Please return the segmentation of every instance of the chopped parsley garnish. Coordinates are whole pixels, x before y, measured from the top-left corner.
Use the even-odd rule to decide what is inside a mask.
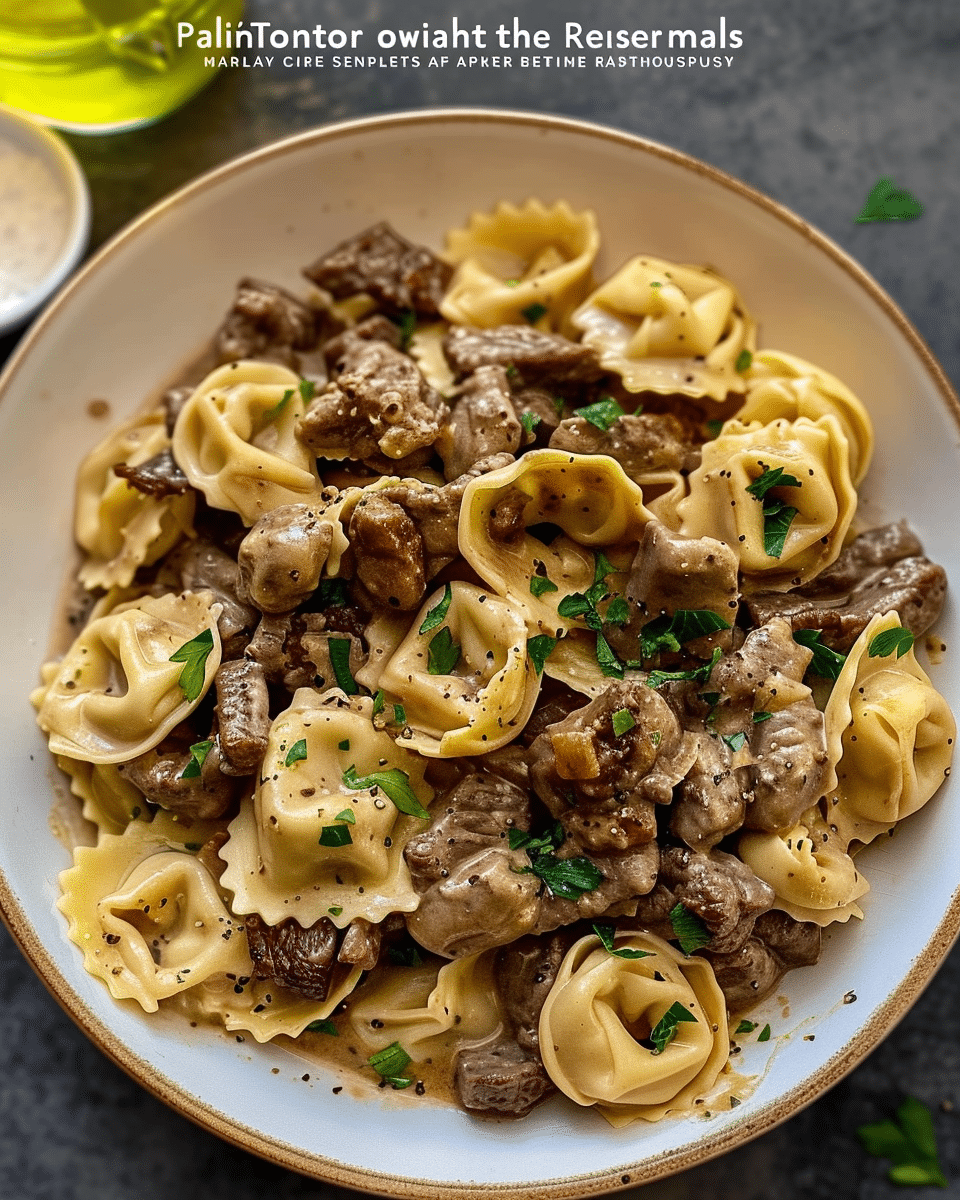
[[[407,720],[405,709],[401,703],[393,703],[394,719],[394,723],[399,725],[406,726]]]
[[[744,732],[738,732],[731,735],[723,735],[722,739],[731,750],[735,752],[740,750],[746,745],[747,737]]]
[[[616,596],[611,600],[604,617],[604,622],[609,625],[610,624],[621,627],[629,621],[630,614],[629,605],[626,599],[621,596]]]
[[[558,591],[558,586],[545,575],[540,575],[534,574],[530,580],[530,591],[533,596],[537,598],[542,597],[545,593]]]
[[[443,596],[438,603],[428,610],[423,621],[420,626],[418,632],[422,635],[440,626],[446,617],[452,601],[452,590],[450,582],[445,585]]]
[[[734,1031],[734,1036],[751,1033],[757,1028],[757,1023],[744,1019],[742,1019]]]
[[[738,373],[742,373],[748,370],[752,364],[753,356],[750,350],[745,348],[740,353],[737,358],[735,365],[735,369]]]
[[[624,411],[614,398],[606,395],[593,404],[574,410],[574,415],[587,421],[602,431],[606,432],[621,417],[625,415]]]
[[[652,288],[659,288],[663,286],[662,281],[651,281],[649,286]]]
[[[330,915],[335,916],[339,916],[343,913],[343,906],[332,906],[327,910]]]
[[[397,1090],[407,1088],[413,1083],[413,1079],[402,1074],[411,1063],[411,1058],[401,1046],[399,1042],[395,1042],[369,1057],[368,1062],[382,1079]]]
[[[541,422],[542,418],[537,414],[530,411],[524,411],[520,416],[520,422],[522,427],[526,434],[532,436],[536,428]]]
[[[297,762],[306,760],[308,756],[307,744],[305,739],[299,739],[290,748],[284,761],[285,767],[290,767]]]
[[[178,683],[186,699],[191,702],[199,698],[203,691],[206,661],[214,647],[213,631],[208,628],[203,630],[195,637],[184,644],[170,656],[169,661],[185,664],[178,678]]]
[[[521,310],[523,317],[532,325],[537,323],[548,311],[547,307],[539,302],[535,302]]]
[[[344,786],[353,791],[379,788],[400,812],[426,820],[430,819],[429,813],[422,805],[411,788],[408,775],[398,768],[375,772],[363,777],[357,777],[355,765],[351,765],[342,776]]]
[[[315,392],[315,384],[312,380],[301,379],[298,386],[300,394],[304,404],[307,405],[314,398]]]
[[[328,641],[328,651],[338,685],[345,694],[358,694],[359,686],[354,679],[350,670],[349,662],[351,643],[350,638],[338,638],[330,637]]]
[[[309,1023],[305,1028],[304,1032],[309,1032],[322,1033],[334,1037],[339,1036],[336,1026],[332,1020],[328,1019],[319,1019]]]
[[[545,662],[552,652],[559,640],[548,635],[538,635],[527,640],[527,652],[535,668],[537,675],[542,674]]]
[[[347,580],[339,578],[325,578],[320,580],[318,588],[315,592],[313,598],[320,608],[333,607],[345,607],[349,602],[349,586]]]
[[[212,740],[205,740],[190,746],[190,759],[178,778],[185,779],[197,778],[201,776],[201,769],[208,755],[214,744]]]
[[[616,929],[612,924],[602,923],[594,923],[592,927],[594,932],[607,952],[616,957],[633,960],[651,956],[651,952],[627,947],[616,949],[615,944]]]
[[[660,1055],[666,1048],[677,1036],[679,1023],[698,1023],[698,1018],[678,1001],[675,1001],[661,1018],[651,1032],[650,1039],[653,1044],[653,1054]]]
[[[356,818],[353,810],[348,808],[343,810],[335,816],[335,820],[345,822],[349,824],[356,824]]]
[[[719,437],[721,433],[724,421],[720,419],[711,419],[706,422],[706,427],[711,439],[715,439]]]
[[[416,967],[422,965],[423,960],[416,945],[411,942],[405,945],[393,946],[388,947],[388,957],[391,964],[399,966]]]
[[[415,332],[417,323],[417,319],[415,311],[411,309],[406,309],[401,314],[398,321],[400,333],[399,348],[402,351],[406,351]]]
[[[373,701],[372,716],[377,716],[384,710],[385,700],[383,689],[381,688],[374,694]]]
[[[338,743],[338,749],[342,751],[350,751],[350,739],[344,739]]]
[[[807,670],[821,678],[833,680],[837,679],[846,659],[845,655],[834,650],[822,643],[822,630],[802,629],[794,631],[793,638],[795,642],[813,651],[813,656]]]
[[[531,865],[520,869],[518,873],[532,873],[542,880],[553,894],[564,899],[577,900],[585,893],[594,890],[603,882],[604,876],[592,861],[585,857],[559,859],[554,852],[565,841],[562,827],[558,821],[549,833],[538,837],[515,828],[510,829],[508,835],[510,849],[525,849]]]
[[[618,738],[620,737],[636,726],[636,720],[628,709],[624,708],[613,712],[611,719],[614,735]]]
[[[750,485],[746,488],[747,492],[762,503],[764,530],[764,548],[767,555],[776,558],[781,556],[790,527],[799,510],[768,494],[773,487],[802,487],[801,482],[791,475],[785,473],[783,467],[772,468],[764,467],[762,474]]]
[[[278,403],[268,410],[263,415],[262,420],[265,425],[277,419],[284,410],[290,399],[294,393],[294,389],[286,389]]]
[[[899,627],[895,627],[888,630],[880,632],[871,639],[868,648],[868,657],[885,657],[895,652],[898,659],[910,650],[914,643],[914,635],[909,630]]]
[[[647,623],[640,631],[641,655],[643,659],[652,658],[662,650],[679,651],[682,645],[690,641],[731,628],[729,623],[712,610],[681,610],[676,611],[672,617],[662,616]]]
[[[696,950],[705,946],[711,941],[711,935],[699,917],[679,901],[670,911],[669,918],[676,938],[683,953],[688,956]]]
[[[721,648],[715,647],[711,660],[700,667],[685,671],[668,671],[656,670],[649,673],[645,682],[648,687],[657,688],[666,682],[675,681],[707,682],[714,667],[722,656]]]
[[[428,673],[435,675],[448,675],[452,673],[460,659],[461,649],[460,645],[454,642],[449,626],[443,626],[430,641],[428,649]]]
[[[770,719],[773,715],[773,713],[769,711],[758,711],[753,713],[753,723],[758,724]]]
[[[623,679],[625,667],[611,647],[602,633],[596,632],[596,655],[598,664],[603,675],[609,677]]]
[[[757,1037],[758,1042],[766,1042],[770,1040],[771,1034],[771,1028],[769,1024],[766,1024]]]
[[[319,845],[326,847],[341,847],[352,843],[352,838],[350,830],[346,824],[322,827],[319,839]]]
[[[924,211],[921,203],[909,192],[896,186],[890,177],[881,177],[870,191],[862,211],[856,218],[856,223],[867,223],[898,220],[910,220],[919,217]]]
[[[900,1185],[947,1187],[947,1181],[939,1162],[934,1126],[930,1110],[922,1101],[909,1096],[896,1110],[896,1121],[889,1119],[859,1127],[856,1133],[866,1152],[875,1157],[889,1159],[893,1165],[888,1174],[889,1180]]]

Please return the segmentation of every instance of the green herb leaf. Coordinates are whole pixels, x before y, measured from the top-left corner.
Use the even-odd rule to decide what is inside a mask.
[[[393,723],[403,726],[407,725],[407,719],[405,709],[402,704],[398,703],[393,704],[394,719]]]
[[[739,373],[746,372],[752,364],[753,356],[750,350],[745,348],[740,353],[737,358],[735,365],[735,370]]]
[[[359,693],[359,686],[354,679],[350,670],[349,661],[351,642],[349,638],[338,638],[330,637],[328,641],[328,651],[338,685],[343,692],[351,695]]]
[[[721,433],[724,421],[720,419],[711,419],[706,422],[706,427],[711,439],[715,439],[719,437]]]
[[[745,732],[738,732],[731,735],[723,735],[722,739],[732,751],[736,752],[742,749],[747,742],[747,738]]]
[[[651,956],[651,952],[627,947],[616,949],[615,944],[616,929],[612,924],[600,923],[594,923],[592,927],[594,932],[601,942],[605,950],[613,956],[627,960],[635,960]]]
[[[179,778],[184,779],[197,778],[201,776],[201,769],[208,755],[214,744],[212,740],[205,740],[190,746],[190,760],[186,765]]]
[[[707,682],[714,667],[722,656],[721,648],[715,647],[711,661],[699,667],[686,671],[677,671],[673,672],[656,670],[649,673],[645,682],[648,687],[656,688],[669,681],[682,681]]]
[[[374,694],[373,701],[372,716],[376,716],[383,711],[385,702],[384,693],[382,687]]]
[[[213,631],[209,628],[203,630],[195,637],[184,644],[170,656],[169,661],[185,664],[178,678],[178,683],[186,699],[191,702],[199,698],[203,691],[205,676],[205,664],[214,646]]]
[[[610,396],[602,398],[593,404],[574,410],[574,415],[587,421],[602,431],[607,431],[621,417],[625,415],[624,409]]]
[[[284,410],[290,399],[294,394],[294,389],[286,389],[279,402],[263,414],[262,421],[264,425],[275,421],[281,414]]]
[[[430,820],[430,815],[420,802],[411,788],[408,775],[398,768],[375,772],[363,777],[357,777],[355,766],[351,765],[343,775],[343,784],[351,791],[379,788],[386,795],[400,812],[426,820]]]
[[[813,651],[813,656],[807,670],[821,678],[834,680],[838,678],[847,656],[822,644],[822,630],[800,629],[793,632],[793,638],[795,642]]]
[[[892,179],[888,177],[881,177],[870,191],[862,211],[856,218],[856,223],[866,223],[897,220],[910,220],[919,217],[924,211],[921,203],[910,193],[904,189],[897,188]]]
[[[351,831],[347,825],[322,826],[320,836],[318,840],[320,845],[326,847],[341,847],[352,843]]]
[[[452,673],[460,659],[461,649],[460,645],[454,642],[449,627],[445,626],[434,635],[429,644],[428,651],[428,673],[435,675],[448,675]]]
[[[791,475],[786,474],[783,467],[772,468],[764,467],[763,471],[759,477],[745,489],[747,493],[759,500],[763,500],[773,487],[802,487],[801,482]]]
[[[757,1028],[757,1023],[744,1019],[739,1022],[739,1023],[734,1032],[734,1036],[751,1033]]]
[[[521,873],[533,873],[544,882],[553,894],[561,898],[575,900],[587,892],[595,890],[603,881],[604,876],[592,861],[584,857],[561,859],[551,854],[538,853],[532,860],[530,867],[521,869]]]
[[[614,735],[618,738],[636,726],[636,720],[628,709],[624,708],[614,712],[611,719]]]
[[[312,1032],[321,1033],[335,1037],[340,1035],[333,1021],[329,1019],[319,1019],[309,1023],[305,1028],[304,1032]]]
[[[452,601],[452,590],[450,582],[445,585],[443,597],[431,608],[427,612],[418,632],[422,635],[440,626],[444,621]]]
[[[307,744],[305,739],[299,739],[290,748],[286,756],[284,763],[285,767],[291,767],[295,762],[306,760],[308,756]]]
[[[663,286],[662,281],[650,281],[650,288],[659,288]]]
[[[766,1024],[757,1037],[758,1042],[766,1042],[770,1040],[771,1034],[771,1028],[769,1024]]]
[[[909,630],[899,627],[895,627],[879,633],[872,638],[868,647],[868,657],[886,657],[895,651],[898,659],[910,650],[914,643],[914,635]]]
[[[415,311],[411,309],[405,309],[399,317],[400,338],[399,347],[400,351],[406,351],[416,330],[417,320]]]
[[[351,809],[347,808],[338,813],[334,819],[338,821],[343,821],[352,825],[356,823],[356,819],[354,811]]]
[[[308,405],[315,395],[315,384],[312,380],[301,379],[298,386],[301,397],[304,405]]]
[[[583,593],[575,592],[563,597],[558,605],[558,614],[565,618],[571,619],[583,616],[594,607]]]
[[[542,418],[538,415],[530,411],[525,411],[520,416],[520,422],[522,427],[526,434],[532,436],[536,428],[541,422]]]
[[[676,938],[683,953],[688,956],[696,950],[705,946],[711,941],[711,935],[699,917],[679,901],[670,911],[669,918]]]
[[[763,512],[764,522],[764,545],[765,553],[771,557],[778,558],[782,555],[789,529],[799,510],[794,507],[784,505],[776,501],[770,501],[764,504]]]
[[[545,593],[558,591],[558,587],[547,576],[534,574],[530,580],[530,592],[537,598],[542,597]]]
[[[527,640],[527,652],[535,668],[537,675],[542,674],[545,662],[557,644],[558,640],[548,635],[538,635]]]
[[[597,631],[596,636],[596,655],[598,664],[603,675],[609,677],[623,679],[625,667],[602,634]]]
[[[320,580],[318,588],[315,592],[313,598],[320,608],[335,607],[343,607],[349,605],[349,585],[347,580],[339,578],[325,578]]]
[[[548,311],[547,307],[541,303],[535,302],[521,310],[521,313],[528,322],[532,325],[541,319]]]
[[[350,743],[349,739],[344,739],[338,743],[338,749],[342,751],[350,751]]]
[[[388,947],[388,957],[391,964],[399,966],[416,967],[422,965],[423,960],[415,944],[411,943],[405,945]]]
[[[409,1055],[404,1051],[399,1042],[395,1042],[368,1058],[368,1063],[382,1078],[396,1089],[401,1089],[409,1086],[413,1083],[412,1079],[402,1075],[412,1061]]]
[[[629,605],[626,599],[620,596],[616,596],[611,601],[604,615],[604,624],[621,627],[629,621],[630,615]]]
[[[698,1018],[677,1000],[669,1008],[651,1032],[650,1039],[654,1045],[653,1053],[659,1055],[665,1050],[666,1046],[676,1038],[679,1024],[686,1022],[691,1023],[698,1023]]]
[[[773,715],[773,713],[768,711],[758,711],[753,713],[752,719],[754,724],[758,724],[770,719]]]
[[[511,850],[526,849],[531,853],[543,851],[551,852],[559,848],[565,839],[562,824],[558,820],[544,833],[539,835],[511,826],[508,831],[508,845]]]

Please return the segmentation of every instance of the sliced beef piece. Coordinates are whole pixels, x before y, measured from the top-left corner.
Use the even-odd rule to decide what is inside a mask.
[[[413,454],[429,451],[439,435],[443,399],[426,382],[414,362],[385,341],[356,339],[342,355],[343,371],[316,396],[298,423],[298,437],[321,458],[361,460],[379,469],[385,460],[394,470]]]
[[[261,665],[268,683],[283,686],[292,693],[301,687],[336,687],[336,672],[330,658],[329,642],[333,639],[350,642],[345,656],[351,676],[367,659],[362,640],[356,634],[329,627],[331,613],[348,611],[340,609],[321,613],[312,612],[277,615],[264,615],[246,650],[246,656]]]
[[[196,592],[208,589],[223,607],[218,624],[225,651],[224,657],[232,657],[226,650],[232,640],[245,641],[256,627],[260,615],[256,609],[239,598],[239,569],[235,560],[213,543],[200,538],[182,542],[165,560],[164,567],[179,576],[179,583],[182,590]]]
[[[711,962],[717,981],[725,997],[728,1009],[733,1013],[743,1012],[773,993],[784,974],[795,967],[815,964],[820,958],[822,928],[811,922],[800,922],[777,910],[771,910],[758,916],[752,934],[738,950],[723,955],[706,950],[705,955]]]
[[[309,1000],[323,1001],[328,993],[336,959],[337,945],[337,929],[326,916],[306,929],[292,917],[274,926],[266,924],[258,914],[250,914],[245,920],[249,949],[254,965],[254,977],[259,980],[272,980],[299,993]]]
[[[323,354],[329,367],[339,373],[343,370],[344,362],[351,350],[355,351],[359,343],[367,341],[381,341],[389,344],[396,349],[400,349],[402,333],[398,324],[382,314],[374,314],[351,328],[344,330],[323,344]]]
[[[660,854],[657,842],[652,840],[619,854],[591,854],[587,856],[600,872],[602,880],[596,888],[585,892],[576,900],[565,898],[547,890],[543,896],[540,913],[532,929],[534,933],[548,932],[581,920],[591,920],[604,915],[633,914],[638,897],[646,896],[654,887],[657,881]],[[557,858],[579,856],[577,846],[567,841],[558,853]]]
[[[162,498],[172,495],[184,495],[190,488],[189,481],[176,463],[170,450],[166,449],[138,466],[130,466],[124,463],[115,464],[112,469],[116,475],[127,480],[130,485],[145,494],[155,498]]]
[[[264,612],[277,613],[291,611],[307,600],[316,589],[333,540],[333,526],[320,520],[316,508],[306,504],[296,503],[281,506],[266,513],[253,525],[241,544],[238,555],[239,580],[238,593],[241,599],[254,605]]]
[[[778,616],[787,620],[793,629],[819,629],[824,644],[837,651],[847,653],[873,616],[896,610],[903,626],[919,637],[936,622],[944,602],[947,584],[945,570],[924,557],[920,543],[903,521],[875,529],[860,535],[842,551],[835,563],[810,583],[785,594],[757,593],[746,600],[752,618],[758,625]]]
[[[373,924],[364,918],[356,917],[346,929],[337,956],[338,962],[360,966],[363,971],[369,971],[376,967],[380,952],[382,933],[380,925]]]
[[[657,833],[654,805],[671,801],[673,787],[685,776],[696,756],[696,739],[684,732],[669,705],[653,690],[636,680],[613,681],[601,695],[545,730],[530,746],[530,775],[533,788],[555,818],[559,818],[569,839],[588,853],[620,853],[653,840]],[[634,723],[618,735],[614,728],[614,713]]]
[[[559,426],[564,407],[564,399],[541,387],[522,387],[512,392],[512,400],[517,418],[521,419],[526,412],[539,418],[539,423],[535,424],[534,437],[542,445],[547,445],[554,432]]]
[[[489,522],[489,532],[492,540],[507,543],[515,543],[524,536],[526,529],[524,514],[531,498],[519,488],[511,485],[497,502],[492,511]]]
[[[539,1054],[539,1018],[544,1002],[558,975],[563,959],[573,940],[570,930],[543,936],[526,936],[499,951],[495,964],[495,975],[506,1022],[522,1050]]]
[[[729,954],[739,949],[751,935],[757,917],[771,908],[775,899],[773,889],[755,876],[745,864],[732,855],[716,850],[707,855],[682,846],[662,851],[657,885],[649,895],[641,898],[637,911],[637,921],[653,932],[668,939],[676,937],[668,915],[678,902],[699,918],[712,937],[707,949],[714,953]]]
[[[635,477],[654,470],[690,468],[696,456],[691,445],[684,440],[684,427],[677,418],[669,414],[642,413],[620,417],[605,431],[580,416],[563,420],[550,438],[549,447],[578,453],[607,455],[620,463],[629,477]]]
[[[499,366],[517,373],[518,379],[511,372],[511,382],[526,385],[540,385],[559,386],[588,383],[599,379],[604,373],[595,353],[591,348],[557,334],[542,332],[530,326],[508,325],[490,329],[482,329],[466,326],[453,326],[445,336],[443,346],[448,361],[458,377],[463,377],[485,365]]]
[[[138,788],[148,800],[171,812],[187,817],[206,820],[221,817],[230,809],[246,785],[244,781],[223,773],[221,752],[216,740],[212,738],[198,774],[193,774],[195,759],[189,748],[191,742],[197,745],[197,738],[185,729],[179,729],[155,748],[118,767],[119,772]]]
[[[370,607],[386,606],[397,611],[409,612],[419,607],[426,589],[425,556],[423,541],[415,524],[404,508],[376,492],[371,492],[358,502],[351,516],[348,535],[357,563],[357,579],[371,601]]]
[[[221,664],[216,673],[214,684],[217,698],[216,711],[218,726],[218,739],[221,756],[221,770],[227,775],[252,775],[257,771],[265,753],[270,726],[269,696],[265,673],[259,663],[247,658],[241,658]]]
[[[240,281],[234,303],[215,338],[215,350],[220,364],[243,359],[269,359],[295,366],[296,360],[293,351],[310,349],[316,344],[318,333],[317,313],[296,297],[275,285],[249,278]]]
[[[521,1117],[527,1114],[544,1098],[556,1090],[539,1058],[531,1056],[513,1041],[503,1040],[490,1045],[462,1051],[457,1055],[453,1085],[461,1104],[469,1111]]]
[[[382,306],[396,312],[412,309],[422,315],[435,316],[452,275],[452,268],[437,258],[431,251],[408,242],[393,230],[387,222],[381,222],[345,241],[303,270],[306,277],[338,298],[366,291]]]
[[[754,797],[747,768],[732,766],[732,750],[721,738],[710,732],[697,733],[697,758],[684,779],[680,783],[671,809],[670,832],[693,850],[709,852],[726,836],[742,826],[747,805]]]
[[[500,366],[477,367],[465,380],[452,407],[449,420],[443,427],[437,448],[443,461],[445,478],[450,482],[470,471],[480,460],[502,453],[515,454],[521,445],[522,428],[514,410],[506,371]]]
[[[747,806],[744,824],[748,828],[774,833],[785,833],[794,826],[802,814],[820,799],[828,762],[824,718],[811,697],[807,696],[772,714],[770,718],[754,725],[750,739],[750,749],[755,761],[750,770],[754,798]]]
[[[722,693],[727,702],[747,704],[751,707],[759,689],[784,695],[797,691],[789,685],[800,683],[812,656],[812,651],[794,641],[790,625],[782,618],[775,618],[766,624],[751,631],[740,648],[722,658],[713,669],[710,678],[710,690]]]

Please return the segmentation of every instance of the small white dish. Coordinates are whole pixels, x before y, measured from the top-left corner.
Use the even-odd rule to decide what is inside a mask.
[[[26,115],[0,103],[0,335],[17,330],[54,294],[80,262],[89,238],[91,214],[90,198],[86,179],[73,153],[59,136]]]

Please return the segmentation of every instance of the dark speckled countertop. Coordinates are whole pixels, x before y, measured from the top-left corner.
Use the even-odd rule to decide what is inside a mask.
[[[564,0],[536,5],[530,0],[413,0],[402,9],[407,23],[459,19],[494,27],[505,19],[560,31],[566,19],[597,27],[703,27],[723,16],[745,35],[731,70],[394,70],[313,71],[240,69],[223,73],[188,106],[153,127],[111,137],[70,138],[92,185],[95,246],[151,203],[216,163],[285,134],[343,118],[430,106],[506,106],[594,119],[675,146],[739,177],[794,209],[857,258],[901,305],[957,385],[960,381],[960,5],[951,0],[657,0]],[[0,934],[0,1200],[260,1200],[338,1200],[353,1193],[305,1179],[225,1144],[168,1110],[99,1053],[56,1006],[4,930]],[[907,1093],[931,1105],[949,1187],[938,1195],[960,1196],[960,949],[955,949],[930,987],[896,1030],[853,1074],[793,1120],[723,1158],[658,1184],[622,1194],[656,1200],[702,1195],[720,1200],[887,1200],[905,1193],[886,1180],[884,1163],[866,1158],[855,1139],[856,1126],[891,1114]],[[249,0],[246,15],[293,27],[313,18],[330,27],[389,28],[401,9],[379,0]],[[890,174],[924,201],[925,215],[910,224],[856,225],[853,219],[877,176]],[[0,362],[16,341],[0,338]]]

